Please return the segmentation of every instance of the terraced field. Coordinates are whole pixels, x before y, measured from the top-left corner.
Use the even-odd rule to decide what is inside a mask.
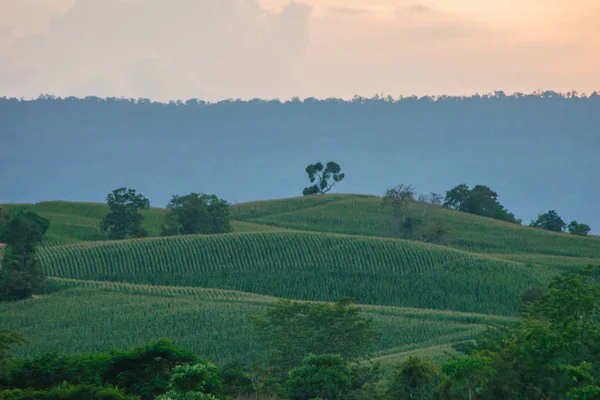
[[[390,239],[302,232],[267,232],[204,236],[200,235],[107,242],[84,243],[47,248],[41,255],[45,271],[48,275],[70,278],[156,285],[170,285],[228,289],[302,300],[335,301],[341,296],[350,295],[359,303],[513,315],[518,304],[520,294],[526,287],[540,285],[544,279],[549,279],[552,269],[537,272],[521,263],[497,259],[433,245]]]
[[[419,203],[411,204],[411,213],[429,216],[443,221],[449,230],[444,246],[398,240],[389,232],[394,221],[376,196],[361,195],[326,195],[240,204],[232,207],[234,234],[158,238],[165,211],[157,208],[145,212],[144,226],[153,238],[109,242],[99,228],[100,220],[109,210],[104,204],[53,202],[26,205],[52,222],[40,255],[44,270],[61,290],[38,299],[0,305],[0,326],[22,331],[33,343],[21,354],[34,354],[50,350],[81,352],[131,346],[167,336],[222,364],[231,361],[252,362],[260,351],[247,315],[261,313],[279,298],[313,301],[336,301],[342,296],[351,295],[367,315],[372,316],[381,337],[375,349],[378,359],[391,366],[411,354],[437,359],[452,351],[451,344],[471,339],[489,323],[506,323],[516,316],[522,290],[532,286],[543,286],[559,271],[600,263],[600,237],[582,238],[515,225]]]
[[[221,364],[236,361],[249,365],[261,351],[252,325],[246,315],[263,313],[266,307],[274,304],[276,299],[252,294],[205,289],[180,288],[58,279],[55,283],[64,284],[68,289],[37,299],[3,305],[0,309],[0,319],[7,328],[19,330],[28,337],[32,345],[21,349],[21,355],[37,354],[47,351],[83,352],[133,346],[152,340],[168,337]],[[374,319],[375,326],[381,335],[373,350],[377,356],[389,359],[390,355],[464,341],[471,338],[489,323],[509,323],[511,319],[490,317],[484,315],[426,311],[415,309],[383,307],[363,307],[363,314]]]

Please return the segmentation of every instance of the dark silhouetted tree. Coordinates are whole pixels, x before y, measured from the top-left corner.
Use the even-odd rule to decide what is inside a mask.
[[[530,226],[546,230],[557,232],[562,232],[566,229],[566,224],[558,214],[555,210],[551,210],[543,214],[538,215],[537,219],[531,222]]]
[[[230,206],[226,200],[221,199],[214,195],[191,193],[192,194],[182,196],[174,195],[167,207],[169,211],[165,218],[165,223],[162,229],[162,235],[166,236],[182,234],[211,234],[231,232],[229,212]]]
[[[515,218],[514,214],[507,211],[498,201],[498,194],[487,186],[483,185],[476,185],[471,189],[465,184],[460,184],[446,192],[444,206],[455,209],[459,211],[478,215],[515,223],[521,223],[522,221]]]
[[[30,298],[34,293],[43,287],[44,277],[37,255],[37,249],[50,225],[48,220],[31,211],[21,210],[5,218],[0,229],[0,242],[6,244],[2,261],[2,268],[0,272],[0,300],[9,301]]]
[[[101,223],[101,228],[103,232],[108,232],[109,240],[120,240],[128,237],[139,238],[148,236],[148,234],[142,227],[142,223],[144,218],[140,213],[140,211],[149,209],[150,203],[148,199],[141,194],[137,194],[134,189],[128,189],[123,187],[115,190],[107,195],[107,203],[110,209],[110,213],[105,216]]]
[[[578,223],[575,219],[574,221],[571,221],[567,227],[568,232],[571,234],[581,236],[588,236],[591,230],[591,227],[586,224],[582,223]]]
[[[306,166],[306,169],[310,182],[315,184],[309,187],[308,187],[303,190],[303,195],[324,194],[330,191],[335,184],[345,178],[345,174],[341,172],[341,168],[337,163],[330,161],[325,166],[320,162]],[[329,179],[333,179],[330,184]]]

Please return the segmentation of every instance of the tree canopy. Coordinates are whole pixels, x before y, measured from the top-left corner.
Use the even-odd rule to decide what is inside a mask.
[[[50,221],[29,210],[18,210],[18,211],[3,217],[3,221],[0,227],[0,241],[6,244],[2,261],[2,267],[0,271],[0,301],[16,300],[29,298],[43,286],[44,276],[38,259],[36,250],[50,226]]]
[[[114,190],[106,196],[106,200],[111,212],[105,216],[101,223],[101,228],[103,232],[108,232],[109,239],[114,240],[120,240],[128,237],[139,238],[148,236],[148,234],[142,227],[142,223],[144,218],[140,213],[140,211],[149,209],[150,203],[148,199],[134,190],[123,187]]]
[[[539,214],[536,220],[531,222],[530,226],[546,230],[557,232],[563,232],[567,225],[558,214],[555,210],[551,210],[543,214]]]
[[[165,222],[162,229],[162,235],[167,236],[182,234],[211,234],[231,232],[230,218],[229,215],[230,206],[226,200],[221,199],[214,195],[193,193],[183,196],[174,195],[167,207],[168,213],[165,217]]]
[[[474,214],[514,223],[521,223],[521,221],[515,218],[514,214],[507,211],[498,201],[498,194],[487,186],[483,185],[477,185],[470,189],[468,185],[463,183],[456,186],[446,192],[444,206],[463,212]]]
[[[567,227],[568,232],[571,234],[579,236],[588,236],[592,228],[588,225],[583,223],[579,223],[575,220],[572,220]]]
[[[488,399],[545,399],[556,398],[579,399],[597,399],[600,394],[600,314],[600,281],[599,268],[589,267],[577,272],[566,272],[553,278],[544,294],[526,308],[523,320],[515,326],[501,329],[493,327],[479,336],[470,356],[489,358],[485,368],[490,368],[484,379],[477,384]]]
[[[325,166],[320,162],[308,165],[305,170],[311,183],[314,183],[314,185],[307,187],[303,190],[303,195],[325,194],[331,190],[335,184],[345,178],[345,174],[341,172],[341,168],[337,163],[330,161]],[[332,182],[328,181],[332,178]]]

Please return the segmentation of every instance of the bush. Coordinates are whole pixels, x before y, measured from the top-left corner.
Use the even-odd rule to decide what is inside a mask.
[[[0,400],[139,400],[138,396],[129,396],[115,388],[101,387],[90,385],[73,386],[71,385],[62,385],[46,390],[24,389],[19,389],[0,391]]]
[[[287,385],[290,391],[292,398],[299,400],[307,400],[317,398],[333,400],[346,399],[346,394],[350,391],[351,385],[351,372],[343,358],[337,354],[331,354],[315,355],[311,354],[303,360],[303,366],[290,370]]]

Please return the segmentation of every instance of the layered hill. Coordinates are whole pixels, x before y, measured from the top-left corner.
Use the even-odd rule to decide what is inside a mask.
[[[35,344],[22,354],[31,354],[56,348],[76,352],[132,345],[166,335],[221,363],[236,360],[249,363],[260,351],[246,315],[260,313],[279,298],[313,301],[336,301],[342,296],[352,296],[371,317],[382,336],[375,349],[378,357],[390,363],[415,352],[431,358],[442,357],[452,343],[468,340],[490,323],[505,323],[517,315],[521,292],[531,286],[543,286],[559,271],[600,263],[600,238],[559,234],[503,222],[415,202],[409,212],[438,219],[448,228],[442,244],[431,244],[397,239],[390,228],[395,222],[390,212],[382,207],[380,198],[363,195],[325,195],[239,204],[232,206],[233,233],[221,235],[192,235],[163,238],[158,236],[166,210],[156,208],[145,212],[144,226],[153,237],[109,242],[99,228],[101,218],[109,211],[105,204],[54,202],[26,205],[52,221],[40,255],[44,270],[58,292],[23,302],[0,305],[1,326],[22,330]]]

